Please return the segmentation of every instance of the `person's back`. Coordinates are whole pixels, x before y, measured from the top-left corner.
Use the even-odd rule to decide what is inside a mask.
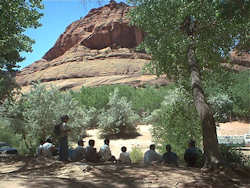
[[[97,162],[101,161],[99,159],[99,157],[96,151],[96,148],[94,148],[95,141],[93,140],[89,140],[89,146],[86,147],[85,152],[86,160],[89,162]]]
[[[84,141],[80,140],[78,141],[78,145],[72,152],[71,160],[74,161],[79,161],[85,158],[85,148],[83,146],[83,142]]]
[[[147,164],[152,164],[152,162],[156,162],[160,161],[161,157],[160,154],[158,154],[155,150],[155,145],[153,144],[151,145],[150,146],[150,150],[146,151],[144,155],[144,163]]]
[[[52,143],[51,139],[47,139],[45,143],[44,143],[42,147],[43,155],[47,157],[52,157],[53,155],[54,145]]]
[[[104,140],[104,144],[100,149],[99,153],[101,157],[102,162],[103,161],[107,161],[110,160],[112,156],[111,151],[109,147],[109,140],[107,139]]]
[[[189,146],[189,148],[185,151],[184,158],[184,159],[187,164],[187,166],[192,167],[197,167],[199,165],[198,162],[199,158],[201,157],[202,153],[199,148],[195,147],[195,141],[190,141]]]
[[[171,145],[166,145],[166,150],[167,152],[163,154],[162,159],[163,162],[167,164],[173,164],[177,166],[178,166],[178,159],[177,154],[171,151]]]
[[[130,156],[128,152],[127,151],[126,153],[127,149],[124,145],[121,149],[122,152],[120,153],[119,162],[123,164],[131,164],[131,161]]]

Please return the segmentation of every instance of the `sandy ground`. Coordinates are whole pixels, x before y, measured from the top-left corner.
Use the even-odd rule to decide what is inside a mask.
[[[230,171],[220,171],[211,173],[207,172],[203,172],[199,169],[194,169],[183,167],[174,167],[158,165],[154,166],[145,166],[141,164],[126,166],[108,164],[94,164],[79,162],[65,164],[55,160],[32,158],[14,158],[10,159],[4,158],[0,158],[0,188],[71,188],[101,188],[124,187],[135,188],[148,187],[156,188],[160,187],[169,188],[191,188],[195,187],[200,188],[240,188],[250,188],[250,170],[246,170],[236,169],[234,172]],[[121,139],[111,140],[110,144],[112,152],[115,156],[119,155],[121,146],[126,145],[129,151],[134,146],[138,146],[144,151],[152,142],[152,138],[150,132],[151,126],[145,125],[138,125],[138,132],[141,135],[132,139]],[[248,132],[250,124],[237,122],[232,122],[225,124],[221,124],[218,130],[218,135],[227,134],[244,134]],[[90,136],[85,140],[96,139],[96,147],[99,148],[103,144],[103,140],[98,138],[98,130],[91,130],[87,132]]]

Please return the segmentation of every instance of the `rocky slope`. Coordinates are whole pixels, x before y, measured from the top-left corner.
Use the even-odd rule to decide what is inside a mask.
[[[145,83],[160,84],[166,84],[167,82],[164,78],[158,79],[154,76],[149,74],[143,74],[142,69],[145,64],[149,62],[150,56],[143,53],[138,53],[133,50],[143,39],[144,33],[136,28],[130,25],[126,15],[129,11],[130,7],[123,3],[117,3],[112,1],[108,5],[92,10],[83,18],[74,22],[66,28],[65,32],[60,36],[53,47],[44,55],[42,59],[35,62],[21,71],[17,76],[16,81],[22,86],[23,90],[29,89],[31,82],[40,80],[42,82],[59,86],[62,89],[79,89],[83,86],[96,86],[106,84],[129,84],[137,86]]]
[[[44,83],[56,85],[63,90],[68,89],[79,89],[83,86],[95,86],[109,84],[128,84],[138,86],[145,84],[150,84],[167,85],[167,80],[163,78],[157,78],[153,75],[142,73],[143,66],[150,61],[150,56],[137,52],[133,49],[143,40],[144,33],[136,28],[129,25],[129,21],[126,16],[131,7],[123,3],[117,3],[111,0],[108,5],[92,10],[83,18],[74,22],[66,28],[65,32],[60,36],[53,47],[44,55],[42,59],[37,61],[25,68],[17,75],[16,79],[24,91],[29,90],[31,83],[39,80]],[[232,52],[232,60],[237,64],[232,67],[236,70],[244,70],[250,68],[250,56],[248,52],[241,55]]]

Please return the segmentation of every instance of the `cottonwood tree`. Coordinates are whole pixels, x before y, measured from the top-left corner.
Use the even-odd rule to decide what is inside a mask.
[[[0,3],[0,65],[0,102],[7,97],[10,96],[13,90],[17,86],[14,79],[15,73],[16,73],[17,63],[23,61],[24,59],[20,54],[20,52],[31,52],[31,45],[35,42],[23,33],[28,28],[35,28],[40,27],[39,20],[42,15],[38,10],[44,7],[41,5],[42,0],[1,0]]]
[[[207,103],[201,82],[203,74],[207,71],[212,71],[219,67],[221,60],[229,57],[230,50],[240,41],[240,47],[244,47],[249,46],[249,42],[250,16],[250,0],[240,0],[238,1],[230,0],[140,0],[132,0],[131,2],[137,6],[131,12],[131,23],[146,31],[147,35],[144,42],[147,52],[152,55],[151,69],[158,75],[165,74],[169,77],[177,80],[181,78],[190,79],[195,106],[201,120],[202,128],[204,153],[206,158],[205,167],[213,168],[217,168],[222,160],[219,150],[215,123],[212,113]]]

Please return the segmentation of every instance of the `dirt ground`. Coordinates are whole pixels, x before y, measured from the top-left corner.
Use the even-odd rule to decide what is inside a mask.
[[[66,164],[52,159],[34,158],[29,157],[25,158],[15,157],[17,158],[0,158],[0,188],[71,188],[109,188],[116,187],[123,188],[127,187],[132,188],[156,188],[160,187],[165,188],[236,188],[250,188],[250,169],[240,169],[212,172],[205,172],[199,169],[189,168],[182,166],[177,168],[175,167],[158,165],[152,166],[145,166],[142,164],[128,166],[114,165],[108,163],[102,164],[93,164],[81,162],[68,163]],[[121,146],[126,145],[129,152],[133,146],[139,146],[144,151],[152,142],[152,138],[150,132],[151,126],[141,125],[137,127],[140,136],[132,139],[123,139],[111,140],[111,149],[113,154],[118,157]],[[250,124],[237,122],[232,122],[229,124],[222,124],[220,129],[218,129],[218,135],[226,132],[227,128],[229,130],[228,134],[232,133],[231,126],[236,133],[242,134],[241,127],[247,133],[250,128]],[[98,148],[103,144],[103,140],[97,138],[98,134],[98,130],[92,130],[87,133],[91,136],[86,139],[86,141],[92,138],[96,140],[96,147]]]

